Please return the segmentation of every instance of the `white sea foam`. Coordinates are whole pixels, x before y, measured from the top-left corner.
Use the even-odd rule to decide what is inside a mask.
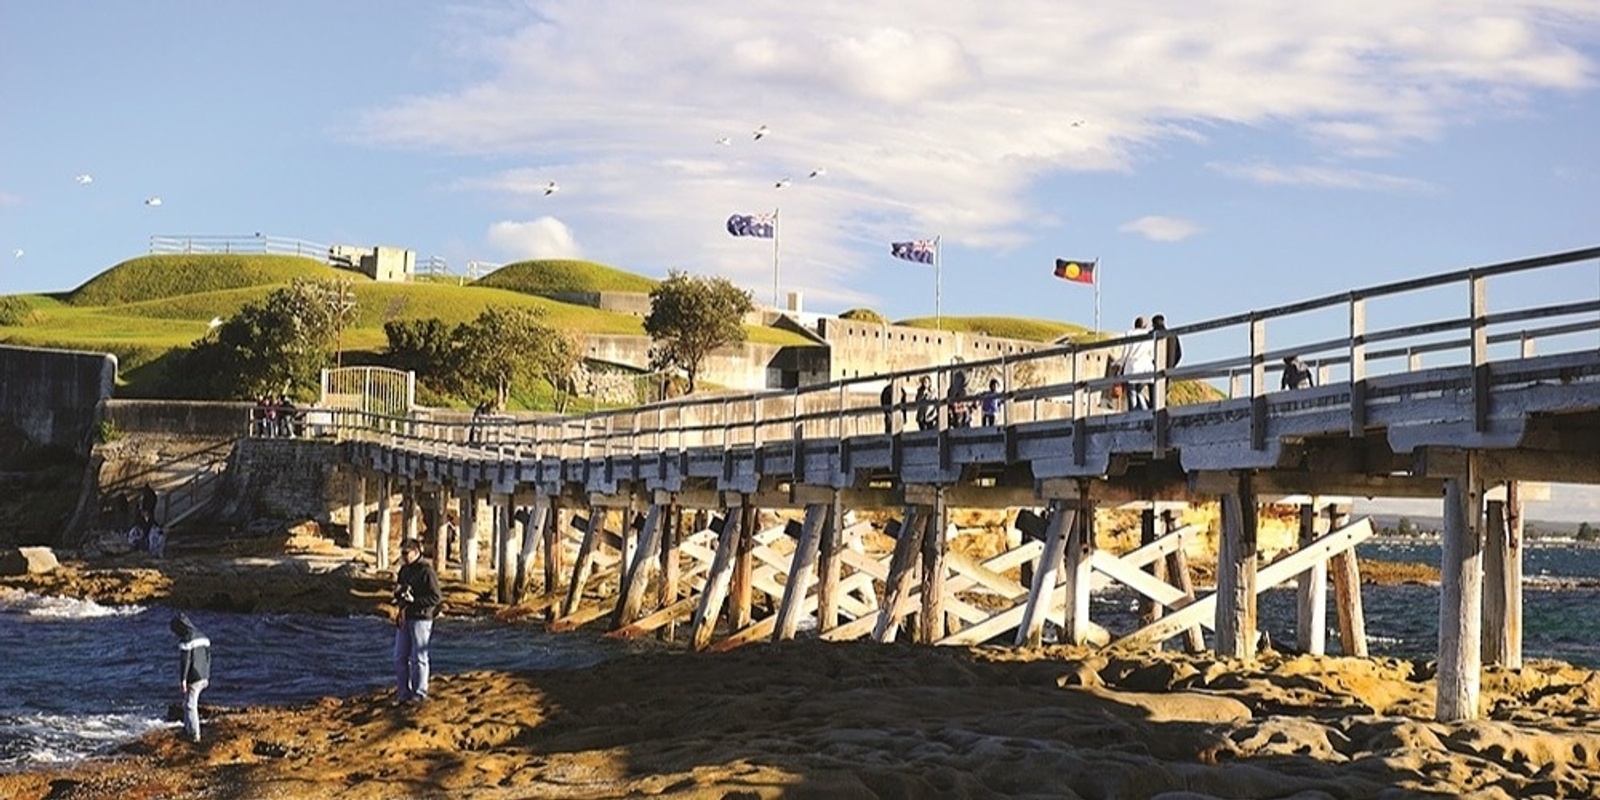
[[[74,761],[94,754],[111,745],[134,738],[152,729],[176,725],[154,717],[135,714],[101,714],[65,715],[37,712],[13,716],[0,714],[0,768],[7,766],[46,765]]]
[[[144,612],[146,608],[138,605],[118,606],[106,606],[91,600],[63,597],[44,596],[23,592],[0,593],[0,613],[9,613],[24,616],[57,619],[82,619],[117,616],[130,616]]]

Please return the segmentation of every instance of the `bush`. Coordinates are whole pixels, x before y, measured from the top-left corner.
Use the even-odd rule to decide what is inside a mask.
[[[0,325],[9,326],[19,326],[27,324],[32,319],[32,307],[19,296],[2,296],[0,300]]]

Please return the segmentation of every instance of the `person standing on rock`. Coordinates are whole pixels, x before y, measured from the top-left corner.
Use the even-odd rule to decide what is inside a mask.
[[[179,639],[180,662],[180,684],[183,694],[183,723],[185,734],[192,742],[199,743],[201,739],[198,705],[200,693],[208,686],[211,667],[211,655],[209,639],[200,633],[188,617],[180,612],[171,619],[170,628]]]
[[[422,557],[422,548],[418,539],[408,538],[401,543],[401,566],[398,571],[393,597],[397,610],[395,620],[397,626],[393,652],[396,678],[396,703],[419,702],[427,698],[430,665],[429,650],[433,620],[441,600],[439,582],[431,564]]]

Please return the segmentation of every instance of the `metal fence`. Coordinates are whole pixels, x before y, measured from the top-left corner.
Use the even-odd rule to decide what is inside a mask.
[[[154,235],[150,237],[149,250],[150,254],[264,254],[301,256],[326,261],[329,254],[329,245],[297,239],[264,235],[259,233],[248,235]]]

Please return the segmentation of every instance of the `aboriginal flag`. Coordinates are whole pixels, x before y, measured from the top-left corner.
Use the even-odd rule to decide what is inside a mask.
[[[1093,260],[1071,260],[1057,258],[1055,264],[1054,273],[1056,277],[1075,282],[1093,285],[1096,281],[1095,274],[1097,262]]]

